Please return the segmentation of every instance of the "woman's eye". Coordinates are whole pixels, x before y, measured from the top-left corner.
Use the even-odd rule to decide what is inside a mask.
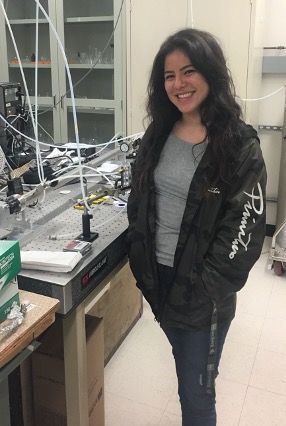
[[[186,73],[184,74],[189,75],[195,72],[195,70],[193,69],[189,69],[184,72]]]
[[[167,80],[171,80],[173,77],[173,75],[165,75],[165,82]]]

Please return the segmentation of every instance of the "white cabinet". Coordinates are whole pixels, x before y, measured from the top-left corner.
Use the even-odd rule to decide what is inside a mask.
[[[121,9],[122,0],[86,0],[82,2],[75,0],[41,0],[41,4],[50,17],[66,53],[73,82],[80,140],[87,143],[108,141],[116,132],[125,132],[125,84],[124,13]],[[35,99],[35,66],[38,70],[38,89],[37,98],[39,110],[38,115],[40,140],[59,143],[75,140],[75,136],[72,109],[72,103],[66,71],[62,54],[55,36],[47,20],[41,11],[39,12],[38,39],[38,58],[35,58],[36,44],[36,4],[34,0],[26,0],[22,2],[10,0],[6,4],[7,15],[16,41],[23,67],[28,90],[32,103]],[[2,58],[0,64],[0,80],[10,82],[20,82],[25,91],[19,65],[9,30],[4,18],[4,15],[0,9],[0,18],[1,36],[0,45]],[[113,29],[116,24],[116,29],[113,36]]]

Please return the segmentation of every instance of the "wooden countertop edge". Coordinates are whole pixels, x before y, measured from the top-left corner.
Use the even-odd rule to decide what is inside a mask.
[[[44,313],[36,321],[29,324],[25,323],[25,317],[22,324],[15,330],[15,337],[13,340],[12,336],[7,336],[7,340],[11,340],[0,353],[0,368],[1,368],[25,348],[35,339],[41,335],[55,320],[55,313],[61,303],[56,299],[20,290],[20,298],[22,303],[25,298],[31,303],[35,303],[33,294],[39,303],[39,300],[44,302],[47,301],[50,305]],[[44,306],[35,306],[44,311]],[[6,324],[5,322],[0,324],[0,327]],[[30,314],[27,311],[27,316]],[[21,334],[21,327],[23,331]]]

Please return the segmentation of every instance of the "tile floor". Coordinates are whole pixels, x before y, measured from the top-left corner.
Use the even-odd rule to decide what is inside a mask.
[[[220,365],[220,374],[217,380],[217,402],[218,426],[286,426],[286,274],[280,278],[267,268],[271,238],[266,238],[261,257],[251,271],[248,282],[238,297],[237,313],[227,337]],[[105,368],[106,426],[181,426],[180,409],[177,393],[177,384],[172,356],[169,344],[153,317],[148,305],[144,303],[144,311],[143,315]]]

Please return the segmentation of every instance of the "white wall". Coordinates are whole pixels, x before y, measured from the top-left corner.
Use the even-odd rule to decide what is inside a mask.
[[[258,97],[261,89],[261,75],[263,51],[264,16],[265,0],[242,0],[238,1],[222,0],[191,0],[192,8],[191,9],[193,13],[192,22],[196,28],[207,30],[217,36],[221,42],[227,61],[228,66],[231,71],[237,94],[241,99]],[[245,120],[257,128],[259,123],[259,111],[252,103],[242,102],[241,105],[243,109]]]
[[[132,134],[143,130],[143,119],[146,114],[145,109],[146,89],[153,60],[161,44],[167,36],[181,28],[187,26],[188,8],[188,0],[129,0],[130,9],[127,2],[127,49],[128,53],[127,76],[127,122],[128,134]]]
[[[160,45],[168,35],[181,28],[191,26],[211,32],[218,38],[221,43],[227,59],[228,65],[233,75],[237,93],[240,98],[255,97],[259,95],[260,89],[261,65],[262,51],[261,47],[263,20],[263,6],[266,0],[241,0],[237,1],[219,0],[157,0],[127,0],[128,59],[127,82],[127,110],[128,133],[134,133],[143,129],[142,121],[145,114],[144,104],[146,96],[146,90],[149,74],[154,57]],[[254,125],[258,125],[258,109],[247,103],[246,118]]]
[[[242,98],[255,97],[260,89],[261,64],[262,52],[261,48],[262,44],[263,12],[265,0],[242,0],[236,1],[220,0],[159,0],[129,0],[130,8],[127,8],[128,44],[128,79],[127,83],[128,91],[127,111],[128,131],[132,133],[142,130],[142,120],[145,113],[144,104],[149,73],[156,52],[166,36],[179,29],[187,26],[191,26],[211,32],[218,38],[221,43],[227,59],[228,64],[233,76],[238,96]],[[254,125],[258,125],[258,109],[248,103],[247,119]]]
[[[216,36],[220,41],[226,57],[228,68],[231,70],[236,89],[237,95],[241,98],[247,98],[247,89],[248,61],[250,37],[249,35],[251,24],[251,18],[252,6],[249,0],[232,1],[226,0],[221,0],[217,1],[211,0],[192,0],[192,10],[193,14],[192,21],[194,27],[208,31]]]

